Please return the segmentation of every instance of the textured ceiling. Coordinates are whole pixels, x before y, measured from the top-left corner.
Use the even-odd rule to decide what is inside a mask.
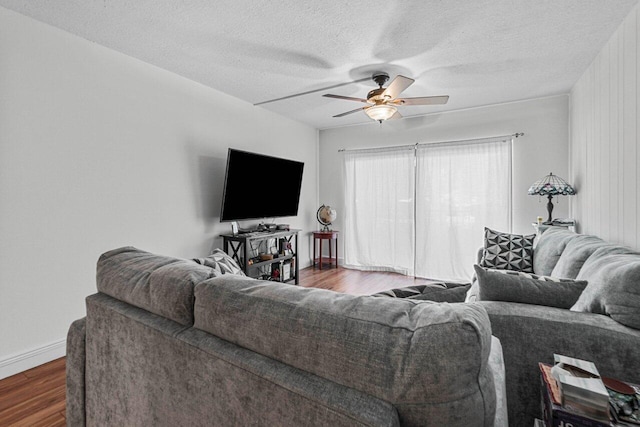
[[[257,0],[211,1],[139,0],[0,0],[0,5],[224,92],[253,104],[369,77],[373,71],[385,71],[393,77],[398,74],[417,79],[402,95],[407,97],[449,95],[449,104],[442,106],[400,106],[400,113],[409,116],[567,93],[638,0],[431,0],[405,1],[353,0],[349,1]],[[358,123],[373,123],[363,112],[336,119],[330,116],[363,106],[358,103],[321,97],[324,92],[360,97],[376,86],[371,80],[275,102],[260,106],[320,129]]]

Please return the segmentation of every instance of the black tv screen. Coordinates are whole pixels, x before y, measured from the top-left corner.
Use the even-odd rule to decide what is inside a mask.
[[[243,151],[229,148],[228,153],[221,213],[221,221],[231,221],[266,218],[296,216],[298,211],[304,163],[296,161]]]

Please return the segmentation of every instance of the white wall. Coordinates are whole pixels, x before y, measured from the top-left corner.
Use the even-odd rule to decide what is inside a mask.
[[[214,245],[221,246],[219,234],[230,230],[229,224],[218,222],[227,150],[231,147],[304,161],[305,167],[299,217],[281,219],[308,232],[314,228],[317,196],[317,131],[193,82],[7,10],[0,7],[0,217],[0,378],[41,363],[64,352],[64,339],[71,321],[84,316],[84,297],[95,292],[95,264],[101,252],[128,244],[153,252],[185,258],[206,255]],[[247,192],[269,190],[269,177],[260,176]],[[301,266],[309,265],[309,245],[302,245]]]
[[[480,138],[524,132],[525,136],[515,139],[513,149],[513,232],[528,234],[535,232],[531,225],[538,215],[547,218],[546,199],[527,195],[527,190],[535,181],[551,172],[565,178],[568,173],[568,95],[558,96],[469,109],[386,122],[381,125],[373,122],[365,125],[320,130],[319,158],[320,172],[319,202],[336,207],[339,216],[333,227],[339,231],[342,226],[343,201],[342,154],[337,151],[342,148],[351,149]],[[569,201],[562,196],[553,211],[553,217],[567,217]],[[482,236],[478,236],[478,246],[482,245]]]
[[[581,222],[580,232],[594,234],[608,241],[619,243],[640,249],[640,219],[638,212],[640,193],[640,151],[638,144],[640,73],[640,56],[637,51],[640,46],[639,9],[636,5],[571,91],[570,109],[571,133],[570,142],[571,178],[574,182],[578,193],[573,199],[573,214]]]

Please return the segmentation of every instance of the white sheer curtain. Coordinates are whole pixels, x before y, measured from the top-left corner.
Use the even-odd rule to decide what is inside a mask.
[[[345,196],[345,266],[353,268],[367,270],[392,271],[413,276],[414,262],[414,199],[415,177],[415,149],[411,148],[402,148],[344,152]]]
[[[391,147],[386,149],[351,151],[344,152],[345,200],[345,266],[359,269],[389,271],[439,280],[458,281],[469,281],[473,274],[473,265],[482,240],[484,226],[503,231],[511,231],[511,137],[418,145],[414,147]]]
[[[417,159],[416,180],[416,231],[415,276],[449,281],[469,281],[473,274],[473,267],[478,249],[481,245],[484,226],[503,231],[510,231],[511,224],[511,139],[420,145],[416,152]]]

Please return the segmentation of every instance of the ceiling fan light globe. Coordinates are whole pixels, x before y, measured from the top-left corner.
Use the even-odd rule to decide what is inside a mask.
[[[366,109],[365,111],[368,116],[372,119],[376,121],[382,121],[387,120],[393,116],[397,112],[397,108],[395,106],[384,104],[378,104],[380,105],[375,105]]]

